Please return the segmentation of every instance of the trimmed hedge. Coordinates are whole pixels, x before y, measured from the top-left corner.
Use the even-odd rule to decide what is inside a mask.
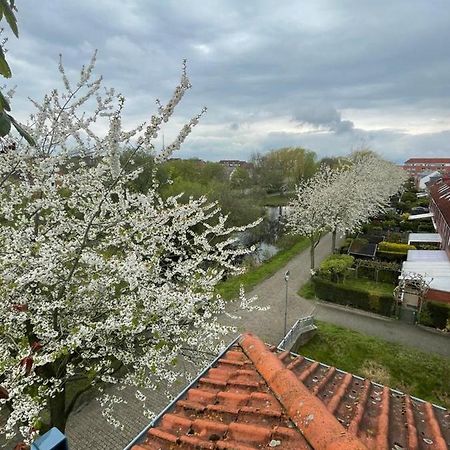
[[[445,329],[450,322],[450,305],[434,302],[426,302],[424,306],[420,315],[419,323],[427,326],[431,326],[440,329]]]
[[[393,242],[383,241],[378,244],[378,249],[380,252],[395,253],[407,254],[408,250],[412,250],[417,248],[415,246],[401,243]]]
[[[407,254],[399,252],[398,252],[377,251],[376,255],[380,258],[390,261],[395,261],[399,262],[402,261],[406,261],[407,257]]]
[[[351,306],[372,312],[387,316],[392,316],[394,309],[394,300],[392,295],[380,294],[375,294],[365,290],[357,289],[341,284],[334,283],[330,281],[317,276],[313,276],[312,280],[314,284],[316,296],[321,299],[343,305]]]

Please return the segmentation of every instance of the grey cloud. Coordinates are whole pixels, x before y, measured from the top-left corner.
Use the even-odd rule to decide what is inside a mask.
[[[338,133],[350,132],[354,127],[353,121],[347,120],[342,120],[341,113],[331,106],[323,104],[312,104],[308,105],[302,105],[296,108],[293,114],[293,120],[301,123],[302,124],[310,124],[319,128],[324,127],[329,130]]]
[[[71,0],[60,2],[41,0],[38,7],[21,4],[18,16],[21,38],[8,41],[14,77],[11,84],[19,85],[13,106],[21,118],[31,111],[26,96],[40,97],[56,83],[58,54],[62,52],[69,71],[74,75],[95,48],[99,49],[98,72],[103,74],[106,82],[125,94],[130,120],[141,121],[153,111],[155,98],[167,99],[178,80],[182,58],[188,58],[190,77],[194,87],[177,111],[181,121],[186,120],[205,105],[209,108],[203,123],[216,125],[216,129],[232,131],[231,135],[212,136],[199,125],[187,142],[184,154],[221,159],[229,156],[248,155],[253,151],[283,146],[285,142],[301,142],[319,153],[347,152],[362,139],[387,156],[400,159],[421,153],[450,154],[445,132],[419,135],[412,130],[403,133],[390,130],[373,132],[356,128],[358,111],[380,111],[380,121],[384,111],[408,110],[413,114],[426,110],[430,117],[443,118],[450,111],[450,60],[447,44],[450,40],[450,6],[447,0],[435,0],[432,5],[424,0],[381,0],[374,2],[315,0],[285,2],[262,0],[257,2],[182,0],[130,0],[126,2]],[[277,119],[288,116],[299,123],[308,123],[318,128],[319,133],[275,133],[268,127],[265,136],[257,135],[250,141],[242,136],[244,125]],[[355,110],[355,116],[342,118],[341,110]]]

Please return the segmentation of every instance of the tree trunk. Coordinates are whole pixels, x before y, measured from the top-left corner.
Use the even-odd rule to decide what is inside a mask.
[[[337,231],[335,228],[332,232],[332,244],[331,252],[334,253],[336,248],[336,245]]]
[[[312,271],[315,267],[315,244],[314,239],[310,239],[310,244],[311,242],[310,249],[310,253],[311,267]]]
[[[66,405],[65,390],[65,386],[62,392],[58,392],[55,397],[51,398],[49,402],[50,414],[50,427],[55,427],[59,429],[64,434],[65,430],[67,419],[65,412]]]

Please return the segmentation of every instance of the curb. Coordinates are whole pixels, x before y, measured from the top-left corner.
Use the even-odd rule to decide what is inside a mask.
[[[380,315],[348,306],[333,304],[335,303],[328,302],[321,300],[316,300],[316,305],[323,306],[332,309],[336,309],[345,312],[363,316],[388,322],[397,322],[397,319],[395,319]]]

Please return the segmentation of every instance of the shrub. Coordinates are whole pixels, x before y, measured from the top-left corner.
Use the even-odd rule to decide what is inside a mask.
[[[442,303],[432,302],[426,302],[423,307],[420,315],[419,322],[424,325],[428,326],[432,326],[439,329],[443,329],[447,328],[448,322],[450,319],[450,305]]]
[[[406,260],[407,256],[405,253],[397,252],[390,252],[378,251],[377,254],[378,257],[384,260],[393,261],[398,261],[398,262]]]
[[[382,294],[376,294],[366,290],[358,289],[342,284],[338,284],[316,275],[313,279],[316,295],[318,298],[342,305],[346,305],[381,314],[387,316],[391,316],[394,308],[394,300],[392,295]]]
[[[320,265],[319,272],[321,276],[332,279],[337,281],[340,274],[342,274],[353,265],[354,259],[353,257],[349,255],[334,254],[327,257]]]
[[[415,246],[401,243],[384,241],[378,244],[378,251],[389,252],[402,253],[406,255],[408,250],[415,249],[417,248]]]
[[[378,244],[377,255],[382,258],[395,261],[405,260],[407,255],[408,250],[415,249],[417,248],[412,245],[405,244],[392,242],[383,241]]]

